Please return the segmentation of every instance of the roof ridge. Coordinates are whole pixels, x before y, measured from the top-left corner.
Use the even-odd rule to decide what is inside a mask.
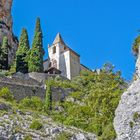
[[[65,43],[60,33],[58,32],[53,42],[53,44],[61,43],[65,45]]]

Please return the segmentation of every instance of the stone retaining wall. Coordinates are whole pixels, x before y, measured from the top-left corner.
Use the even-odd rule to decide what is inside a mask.
[[[15,78],[10,78],[2,76],[0,76],[0,88],[4,87],[8,87],[13,94],[16,100],[20,100],[26,97],[37,96],[41,98],[41,99],[45,99],[46,90],[44,84],[42,84],[38,82],[33,79],[30,79],[32,78],[25,80],[24,78],[24,80],[19,78],[13,77]],[[62,100],[72,92],[72,89],[65,89],[52,87],[52,97],[53,101],[57,101]]]

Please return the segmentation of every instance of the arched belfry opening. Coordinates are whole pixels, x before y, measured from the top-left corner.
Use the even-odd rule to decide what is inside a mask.
[[[56,46],[55,46],[51,49],[53,49],[53,54],[57,53],[56,52]]]

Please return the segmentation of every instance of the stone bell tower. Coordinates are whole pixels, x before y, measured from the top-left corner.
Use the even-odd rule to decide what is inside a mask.
[[[2,43],[4,35],[5,36],[7,36],[9,45],[9,56],[8,61],[9,65],[11,65],[14,59],[18,44],[18,40],[17,39],[14,35],[12,31],[12,23],[13,25],[12,21],[11,10],[13,0],[0,0],[0,46]]]

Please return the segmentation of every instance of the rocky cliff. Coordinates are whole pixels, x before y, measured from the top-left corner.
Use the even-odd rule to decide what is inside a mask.
[[[13,0],[0,0],[0,43],[1,45],[4,36],[7,36],[8,37],[9,45],[9,63],[10,65],[13,61],[17,48],[18,41],[16,37],[14,35],[12,31],[12,23],[13,25],[12,21],[11,10]]]
[[[9,104],[3,103],[1,101],[0,106],[0,139],[3,140],[97,140],[95,135],[90,133],[87,133],[76,128],[72,127],[67,127],[57,123],[53,122],[54,121],[50,118],[44,115],[38,114],[34,112],[29,111],[27,112],[16,109],[15,108],[15,107]],[[37,124],[33,127],[30,126],[36,121],[35,120],[41,125],[37,128],[36,129]]]
[[[115,112],[116,116],[114,120],[114,125],[117,135],[117,139],[120,140],[140,140],[140,54],[139,54],[136,65],[136,70],[137,80],[133,82],[127,90],[122,96],[119,104],[118,107]]]

